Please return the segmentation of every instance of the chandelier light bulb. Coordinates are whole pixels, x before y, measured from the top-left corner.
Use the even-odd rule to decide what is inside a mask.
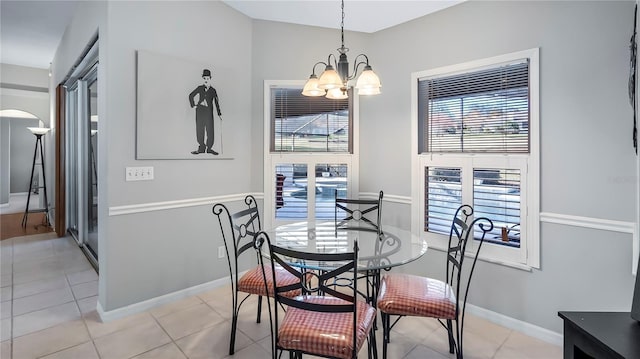
[[[369,96],[370,95],[377,95],[381,93],[380,88],[364,88],[366,89],[358,90],[358,94],[361,95]]]
[[[348,94],[347,93],[346,88],[333,88],[335,89],[328,90],[327,93],[326,97],[330,99],[344,99],[348,98]]]

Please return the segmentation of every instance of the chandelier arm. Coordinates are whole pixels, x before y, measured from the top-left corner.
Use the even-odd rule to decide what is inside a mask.
[[[326,66],[331,65],[335,68],[337,69],[338,68],[338,64],[336,56],[332,53],[331,52],[328,56],[327,62]],[[331,59],[333,56],[333,62],[332,64]]]
[[[354,62],[358,62],[358,58],[362,56],[363,57],[365,58],[365,62],[367,66],[369,64],[368,61],[368,57],[367,55],[362,53],[362,54],[357,55],[354,61]],[[362,62],[363,61],[359,62],[362,63]]]
[[[312,69],[312,76],[315,76],[315,69],[317,65],[322,64],[326,67],[327,65],[328,64],[322,61],[320,61],[315,64],[314,65]]]
[[[358,70],[362,64],[363,65],[366,66],[365,67],[369,65],[367,55],[363,54],[358,54],[360,55],[357,55],[354,61],[353,68],[353,72],[348,78],[348,80],[352,80],[357,77]],[[358,58],[362,57],[361,56],[365,58],[365,61],[359,61],[358,63]]]

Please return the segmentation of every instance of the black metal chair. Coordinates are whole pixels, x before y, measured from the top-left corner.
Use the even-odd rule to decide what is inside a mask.
[[[272,325],[272,358],[277,358],[285,351],[289,351],[289,357],[301,359],[304,353],[328,358],[355,359],[366,339],[369,357],[377,358],[377,353],[373,325],[376,315],[376,309],[363,301],[357,299],[357,290],[356,271],[358,251],[357,242],[352,253],[309,253],[284,248],[273,245],[265,232],[258,232],[255,243],[258,251],[263,250],[263,244],[267,243],[269,259],[260,256],[264,268],[265,282],[272,282],[275,304],[268,306]],[[331,279],[348,272],[352,273],[353,285],[349,290],[337,291],[325,285]],[[323,270],[321,274],[300,271],[288,264],[294,262],[321,262],[325,266],[330,265],[332,269]],[[291,284],[282,283],[274,276],[270,281],[267,277],[272,274],[267,268],[279,266],[298,278],[298,282]],[[288,307],[284,318],[280,320],[278,313],[279,305]],[[293,290],[301,290],[304,295],[292,297],[285,294]]]
[[[378,199],[355,199],[338,197],[338,191],[335,191],[335,223],[336,231],[339,229],[351,229],[377,231],[380,235],[381,229],[381,215],[383,191],[380,191]],[[344,217],[340,216],[344,213]],[[375,218],[371,217],[375,214]]]
[[[463,336],[464,320],[467,297],[478,255],[486,234],[493,230],[493,223],[487,218],[478,218],[472,221],[473,209],[470,205],[463,205],[457,209],[453,219],[450,232],[446,264],[446,278],[444,282],[436,279],[406,274],[388,274],[382,279],[378,297],[378,308],[381,313],[383,332],[383,359],[387,358],[387,346],[390,341],[390,331],[400,318],[406,316],[416,316],[437,318],[447,331],[448,335],[450,353],[455,353],[457,359],[463,359]],[[462,276],[463,267],[466,258],[465,253],[473,255],[468,258],[472,260],[470,269],[464,269],[466,278]],[[472,254],[467,251],[469,240],[475,240],[477,245],[469,247]],[[399,317],[391,324],[391,315]]]
[[[383,241],[381,222],[383,191],[380,191],[377,199],[355,199],[338,197],[338,191],[334,191],[335,207],[335,225],[336,237],[339,229],[354,231],[373,231],[377,232],[379,241]],[[376,292],[375,288],[379,288],[380,270],[373,270],[365,273],[358,277],[358,279],[363,279],[367,282],[366,291],[363,295],[371,304],[375,306],[375,296]],[[332,285],[339,286],[340,281],[336,280]],[[373,325],[377,328],[377,323]]]
[[[253,249],[253,242],[255,234],[261,230],[260,217],[255,198],[249,194],[244,200],[247,208],[231,214],[226,206],[220,203],[214,205],[212,211],[218,218],[226,251],[231,281],[233,301],[232,323],[229,354],[234,354],[238,314],[241,306],[251,294],[258,295],[257,323],[260,323],[261,318],[262,296],[273,295],[273,291],[266,292],[262,266],[258,265],[246,271],[243,275],[239,278],[239,257],[249,249]],[[278,278],[279,283],[291,283],[297,281],[297,277],[279,268],[273,271],[273,277]],[[248,294],[239,302],[239,292]],[[300,294],[302,291],[295,291],[287,294],[292,296]],[[256,255],[254,249],[246,253]]]

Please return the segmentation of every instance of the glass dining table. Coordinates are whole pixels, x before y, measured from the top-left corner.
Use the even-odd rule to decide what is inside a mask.
[[[367,281],[367,293],[363,295],[370,304],[376,307],[376,300],[380,282],[380,271],[403,265],[413,261],[424,255],[428,248],[427,242],[411,231],[388,225],[382,225],[380,235],[375,231],[354,228],[346,229],[340,228],[336,229],[334,221],[305,222],[282,225],[266,231],[273,245],[294,250],[312,253],[341,253],[353,251],[355,240],[358,245],[358,271]],[[289,264],[304,270],[329,271],[336,268],[335,262],[331,265],[318,261],[308,261],[302,262],[290,262]]]

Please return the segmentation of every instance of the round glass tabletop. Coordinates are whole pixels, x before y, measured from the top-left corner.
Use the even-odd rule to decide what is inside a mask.
[[[270,238],[271,243],[277,246],[299,251],[313,253],[340,253],[353,251],[356,240],[358,247],[358,265],[359,271],[375,270],[402,265],[417,259],[426,253],[428,246],[425,240],[407,230],[402,229],[392,226],[382,226],[382,233],[379,239],[376,231],[353,229],[336,229],[333,221],[325,222],[300,222],[292,224],[283,225],[267,232]],[[297,262],[290,264],[301,268],[327,270],[333,267],[321,262],[308,260],[303,263]]]

